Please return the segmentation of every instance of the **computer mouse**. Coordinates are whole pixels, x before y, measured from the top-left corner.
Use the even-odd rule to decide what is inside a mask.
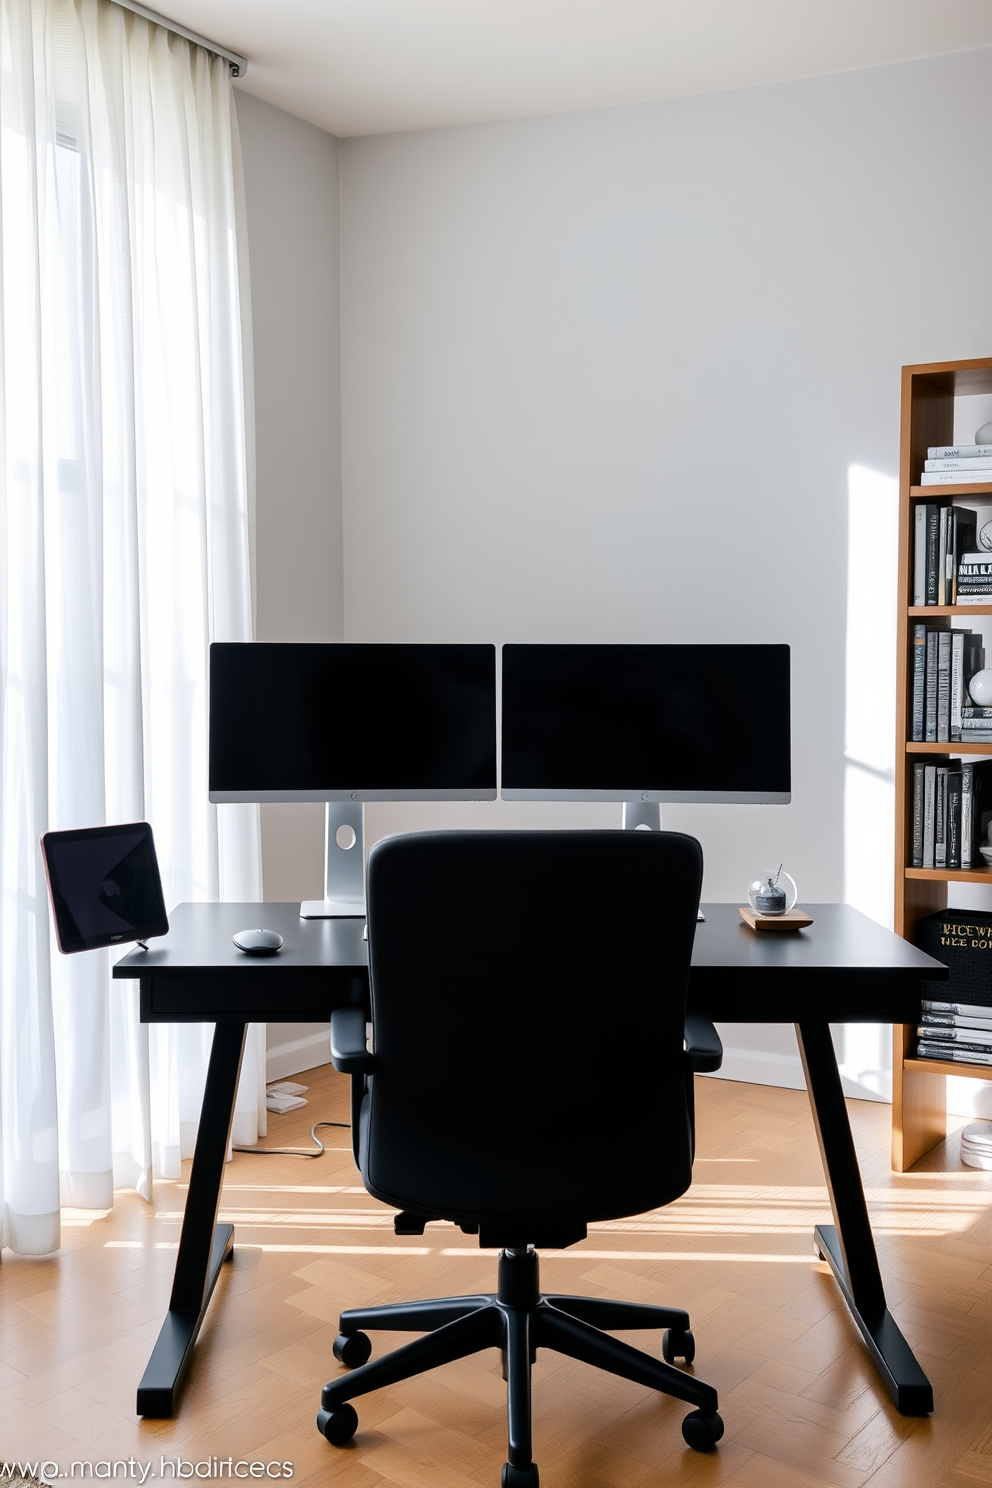
[[[283,944],[283,938],[277,931],[261,928],[250,928],[237,931],[232,938],[236,947],[250,955],[264,956],[277,954]]]

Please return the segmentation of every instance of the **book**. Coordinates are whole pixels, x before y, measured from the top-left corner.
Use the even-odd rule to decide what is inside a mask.
[[[937,602],[938,560],[938,549],[940,525],[940,507],[933,502],[926,505],[927,518],[926,541],[926,603],[934,606]]]
[[[992,1051],[984,1051],[980,1049],[968,1049],[958,1046],[941,1046],[928,1041],[925,1043],[921,1041],[918,1046],[917,1053],[919,1057],[940,1060],[948,1060],[965,1064],[992,1064]]]
[[[987,718],[992,719],[992,707],[981,706],[971,703],[961,705],[961,718]]]
[[[969,593],[963,594],[959,592],[956,601],[959,606],[982,605],[987,605],[992,602],[992,590],[988,593]]]
[[[935,471],[949,469],[972,469],[987,468],[992,469],[992,455],[990,447],[982,447],[985,453],[969,456],[943,456],[927,458],[924,463],[924,471]],[[977,476],[976,479],[985,479]]]
[[[992,472],[981,469],[974,474],[970,479],[965,478],[968,472],[957,470],[925,471],[921,474],[919,485],[923,487],[929,486],[978,483],[992,480]]]
[[[937,1014],[968,1018],[987,1018],[992,1022],[992,1005],[962,1003],[932,998],[924,998],[921,1003],[921,1007],[926,1014]]]
[[[913,604],[927,604],[927,513],[930,509],[924,501],[918,501],[913,525]]]
[[[925,979],[920,986],[925,1011],[963,1012],[992,1017],[992,916],[978,910],[949,907],[917,921],[914,939],[918,947],[945,965],[950,973],[946,981]]]
[[[984,551],[963,551],[959,556],[959,568],[970,569],[974,568],[987,573],[992,573],[992,551],[986,550]]]
[[[979,857],[975,836],[974,815],[975,791],[974,761],[962,760],[962,829],[961,868],[970,870],[973,860],[977,861]]]
[[[935,631],[928,631],[926,637],[925,699],[924,720],[924,742],[937,742],[937,701],[938,679],[938,645],[939,633]]]
[[[972,733],[984,731],[992,729],[992,719],[984,718],[963,717],[961,721],[961,726],[962,736],[970,738]]]
[[[962,795],[962,771],[958,769],[948,769],[946,779],[947,817],[946,838],[946,866],[950,869],[961,869]]]
[[[911,676],[912,674],[912,705],[910,734],[912,742],[924,742],[926,688],[926,655],[927,633],[925,623],[914,624],[913,631]]]
[[[923,838],[922,867],[927,868],[934,868],[935,821],[936,763],[926,762],[924,768],[923,825]]]
[[[992,1050],[992,1031],[985,1032],[979,1029],[921,1024],[917,1029],[918,1037],[923,1038],[935,1043],[949,1043]]]
[[[988,1033],[992,1039],[992,1016],[985,1016],[971,1015],[965,1016],[928,1011],[921,1014],[923,1023],[930,1029],[935,1029],[941,1027],[948,1027],[958,1029],[971,1029]],[[982,1009],[986,1013],[992,1013],[992,1009]]]
[[[966,444],[964,445],[929,447],[927,459],[955,459],[992,457],[992,445]]]
[[[937,602],[939,606],[949,603],[946,591],[946,557],[948,542],[948,524],[951,508],[945,505],[939,508],[938,550],[938,569]]]
[[[924,867],[923,852],[924,814],[924,787],[925,761],[921,759],[913,760],[912,828],[911,835],[911,866],[919,868]]]
[[[970,553],[977,545],[976,513],[972,508],[953,506],[948,509],[947,526],[947,543],[945,551],[945,595],[947,603],[954,603],[958,579],[958,569],[964,556]]]
[[[937,727],[936,742],[950,742],[950,703],[951,631],[939,631],[938,638],[937,698]]]
[[[934,855],[933,864],[936,869],[947,868],[947,783],[948,769],[946,765],[940,764],[936,767],[935,784],[934,827]]]

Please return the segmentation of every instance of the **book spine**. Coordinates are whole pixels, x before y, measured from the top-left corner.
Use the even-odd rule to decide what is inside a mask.
[[[959,1032],[966,1037],[972,1036],[974,1042],[988,1042],[992,1045],[992,1018],[965,1018],[955,1015],[948,1015],[925,1012],[921,1014],[921,1021],[928,1029],[927,1037],[932,1036],[937,1039],[946,1035],[950,1037]],[[949,1029],[955,1033],[948,1033]]]
[[[948,530],[951,514],[951,508],[945,505],[940,508],[938,547],[938,572],[937,601],[938,605],[944,605],[949,602],[946,590],[946,559],[948,544]]]
[[[965,1004],[941,999],[921,999],[921,1007],[924,1011],[966,1017],[970,1016],[992,1018],[992,1006],[986,1005]]]
[[[928,447],[927,459],[966,459],[975,457],[980,458],[992,457],[992,445],[966,444],[967,445]]]
[[[934,1059],[949,1060],[966,1064],[992,1064],[992,1052],[984,1052],[980,1050],[966,1050],[958,1046],[948,1047],[942,1047],[929,1042],[919,1044],[917,1052],[920,1057]]]
[[[924,470],[930,472],[935,471],[969,469],[992,469],[992,458],[986,453],[981,455],[969,456],[943,456],[927,458],[924,463]],[[976,475],[975,479],[985,479]]]
[[[913,678],[911,730],[911,742],[924,742],[926,687],[926,653],[927,635],[925,623],[914,624],[912,652],[912,674]]]
[[[961,719],[961,732],[963,736],[967,736],[976,731],[980,732],[987,731],[992,728],[992,719],[986,718],[966,718]]]
[[[960,470],[924,471],[921,475],[919,484],[923,487],[956,484],[986,483],[992,476],[992,471],[983,470],[977,471],[974,475],[969,477],[967,473]]]
[[[926,604],[931,605],[937,604],[938,554],[938,545],[940,525],[940,506],[930,503],[926,506],[927,514],[927,546],[926,569]]]
[[[978,605],[989,605],[992,601],[992,590],[986,593],[966,594],[958,593],[957,604],[963,606]]]
[[[946,787],[948,771],[945,766],[937,766],[936,771],[934,820],[935,826],[934,867],[939,869],[947,867],[947,830],[947,794]]]
[[[924,798],[924,781],[925,765],[921,760],[913,764],[912,838],[911,855],[911,867],[923,868]]]
[[[953,507],[952,513],[951,550],[949,554],[949,570],[948,581],[950,588],[950,600],[952,604],[956,602],[958,565],[964,553],[977,546],[977,520],[975,512],[969,508]]]
[[[992,719],[992,707],[986,707],[973,704],[966,704],[962,706],[961,712],[962,718],[985,719]]]
[[[948,772],[947,783],[947,869],[961,869],[962,798],[962,772],[958,770]]]
[[[962,764],[961,825],[961,866],[963,870],[971,870],[973,859],[977,856],[974,839],[973,812],[974,790],[973,792],[974,768],[973,762],[966,762]]]
[[[963,631],[954,631],[951,637],[950,713],[949,719],[950,737],[954,738],[955,730],[960,730],[961,718],[961,711],[964,701],[964,646],[965,636]]]
[[[937,742],[949,742],[950,734],[950,684],[951,632],[941,631],[938,635],[937,725]]]
[[[992,1052],[992,1036],[984,1037],[979,1030],[921,1024],[917,1029],[917,1035],[934,1043],[947,1043],[966,1048],[984,1050]]]
[[[922,606],[926,604],[926,553],[927,505],[918,501],[915,512],[914,549],[914,581],[913,602],[914,606]]]
[[[924,815],[923,838],[923,868],[934,868],[935,824],[935,799],[936,767],[932,765],[924,765]]]
[[[926,637],[925,717],[925,742],[937,742],[937,694],[938,648],[939,632],[929,631]]]

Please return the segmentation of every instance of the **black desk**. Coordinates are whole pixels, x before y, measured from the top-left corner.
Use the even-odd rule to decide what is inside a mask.
[[[183,904],[170,916],[170,935],[124,957],[114,968],[113,977],[139,979],[142,1022],[216,1022],[169,1310],[138,1391],[137,1412],[150,1417],[171,1417],[222,1262],[233,1252],[233,1226],[216,1222],[239,1073],[248,1021],[323,1021],[333,1007],[367,998],[367,949],[361,920],[301,920],[295,904]],[[933,1410],[932,1388],[887,1308],[832,1041],[829,1022],[915,1022],[919,1015],[920,980],[947,977],[943,966],[846,905],[807,905],[815,924],[801,933],[755,934],[742,924],[736,905],[706,904],[706,920],[696,928],[688,1005],[718,1021],[795,1023],[834,1219],[813,1232],[817,1251],[829,1264],[896,1406],[903,1414],[920,1415]],[[237,929],[260,924],[283,933],[285,946],[276,958],[248,958],[234,948],[230,938]]]

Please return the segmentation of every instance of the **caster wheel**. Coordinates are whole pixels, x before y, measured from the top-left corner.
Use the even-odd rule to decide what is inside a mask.
[[[517,1467],[507,1463],[503,1464],[501,1483],[501,1488],[539,1488],[539,1477],[537,1465],[533,1462],[525,1467]]]
[[[724,1424],[718,1412],[707,1413],[697,1409],[685,1417],[682,1424],[682,1433],[685,1441],[693,1450],[701,1452],[711,1451],[724,1434]]]
[[[674,1329],[665,1329],[662,1340],[662,1354],[665,1361],[669,1364],[673,1364],[679,1359],[683,1359],[686,1365],[692,1364],[695,1353],[695,1343],[693,1334],[689,1329],[678,1331]]]
[[[318,1429],[332,1445],[342,1446],[351,1440],[357,1430],[358,1422],[357,1413],[350,1403],[344,1402],[332,1411],[319,1410],[316,1419]]]
[[[371,1340],[365,1333],[357,1332],[349,1335],[339,1333],[335,1339],[332,1348],[335,1358],[347,1368],[352,1369],[361,1366],[369,1360],[372,1350]]]

